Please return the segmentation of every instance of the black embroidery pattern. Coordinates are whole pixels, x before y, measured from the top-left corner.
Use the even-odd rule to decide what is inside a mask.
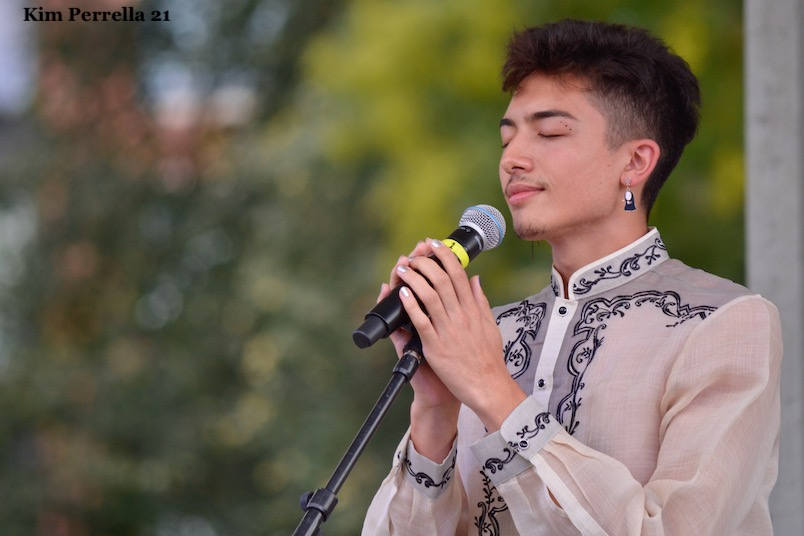
[[[651,265],[656,261],[665,256],[666,251],[666,247],[661,239],[657,237],[652,245],[642,252],[624,259],[618,268],[611,265],[599,268],[593,272],[599,277],[591,281],[583,278],[573,285],[573,291],[576,296],[583,295],[591,291],[593,287],[602,281],[614,279],[621,277],[627,277],[642,269],[641,261],[645,261],[647,266]]]
[[[528,424],[515,434],[522,439],[520,441],[517,445],[521,448],[526,448],[529,444],[527,440],[531,439],[539,434],[539,432],[545,429],[550,422],[550,418],[551,416],[549,412],[543,412],[535,416],[533,428]]]
[[[543,303],[532,303],[528,300],[524,300],[516,306],[498,315],[495,322],[499,325],[503,319],[515,317],[514,322],[522,325],[516,329],[516,336],[505,342],[504,351],[504,358],[512,377],[516,379],[524,373],[530,365],[532,356],[532,342],[536,340],[537,335],[547,310],[547,305]]]
[[[550,284],[554,294],[557,297],[561,297],[561,290],[555,276],[553,276],[555,275],[551,276],[551,282]]]
[[[487,459],[482,468],[489,470],[492,474],[496,474],[497,471],[503,470],[504,466],[513,460],[519,448],[517,445],[509,443],[509,447],[503,448],[503,453],[505,454],[505,458],[491,458]]]
[[[450,481],[455,468],[456,458],[454,455],[453,458],[452,463],[445,473],[441,482],[437,482],[429,475],[423,472],[414,472],[411,461],[406,458],[404,461],[404,465],[409,475],[411,475],[415,480],[417,484],[422,485],[428,489],[432,487],[441,488],[445,487]]]
[[[672,328],[694,318],[704,319],[718,308],[711,306],[692,306],[682,303],[679,295],[675,292],[643,291],[630,296],[621,296],[611,300],[599,298],[586,303],[574,330],[574,335],[584,337],[573,346],[567,365],[568,370],[573,378],[571,390],[558,404],[556,418],[570,434],[574,434],[578,425],[577,412],[582,403],[581,390],[585,387],[584,374],[592,362],[597,351],[603,343],[604,339],[600,334],[607,326],[607,322],[617,318],[623,318],[632,307],[640,307],[644,305],[652,305],[660,309],[664,315],[676,320],[665,327]]]
[[[483,478],[483,484],[484,500],[476,504],[481,509],[480,516],[475,516],[475,525],[478,529],[478,536],[499,536],[501,532],[500,526],[497,517],[500,513],[509,510],[503,498],[492,484],[490,479],[482,469],[480,472]]]
[[[520,450],[529,447],[528,440],[538,435],[540,431],[545,429],[550,420],[550,414],[546,411],[535,416],[533,426],[527,425],[517,432],[517,436],[522,439],[515,443],[509,442],[507,447],[503,448],[503,457],[487,459],[480,472],[483,479],[484,501],[477,504],[481,511],[479,516],[475,517],[475,525],[478,529],[478,535],[496,536],[500,534],[500,527],[497,518],[498,513],[508,510],[507,504],[493,485],[486,471],[494,474],[504,469],[505,465],[511,462]]]

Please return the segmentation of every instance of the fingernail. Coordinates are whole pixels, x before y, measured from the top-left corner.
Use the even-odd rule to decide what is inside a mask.
[[[406,287],[402,287],[400,291],[403,297],[407,298],[410,297],[410,292],[408,288]]]
[[[407,267],[403,265],[399,265],[398,267],[397,265],[397,271],[400,273],[405,273],[408,271]]]
[[[432,247],[437,248],[442,246],[443,244],[440,240],[436,239],[433,239],[431,242]]]

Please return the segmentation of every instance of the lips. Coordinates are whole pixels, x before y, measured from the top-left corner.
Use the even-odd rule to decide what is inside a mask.
[[[543,192],[544,188],[526,183],[519,182],[515,183],[512,183],[507,186],[505,190],[505,195],[509,205],[516,205],[522,203],[528,199]]]

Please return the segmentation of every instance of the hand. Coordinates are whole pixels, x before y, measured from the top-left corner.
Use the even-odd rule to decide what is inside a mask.
[[[410,381],[414,392],[414,398],[411,408],[411,438],[418,452],[437,463],[441,462],[449,452],[457,431],[457,424],[460,402],[436,375],[425,358]],[[385,298],[401,281],[398,270],[399,266],[409,267],[411,258],[429,253],[430,249],[424,242],[420,242],[409,256],[400,257],[391,274],[390,283],[383,283],[377,302]],[[401,356],[412,335],[411,331],[403,327],[391,333],[390,338],[399,356]]]
[[[430,369],[452,395],[475,411],[489,431],[497,430],[508,415],[526,396],[508,373],[502,355],[502,339],[477,275],[470,281],[455,255],[439,241],[429,240],[423,245],[417,246],[412,259],[401,259],[396,269],[398,278],[408,287],[400,289],[400,298],[421,339],[425,356]],[[443,392],[439,390],[430,401],[443,400]],[[413,295],[418,297],[426,309],[426,314]],[[427,257],[428,252],[439,262]],[[429,386],[436,385],[431,379]],[[392,277],[392,286],[397,278]]]
[[[435,374],[429,366],[428,362],[424,359],[411,380],[415,395],[414,403],[423,409],[431,409],[440,408],[448,414],[453,412],[456,417],[460,403]],[[402,327],[391,333],[389,337],[395,348],[398,356],[402,356],[405,347],[412,337],[412,333],[407,327]],[[383,283],[378,302],[385,298],[391,292],[392,288],[389,284]]]

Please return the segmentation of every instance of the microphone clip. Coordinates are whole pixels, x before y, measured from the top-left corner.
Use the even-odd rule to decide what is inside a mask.
[[[420,338],[414,329],[413,334],[408,342],[405,346],[401,357],[394,368],[393,373],[398,373],[405,377],[406,381],[409,383],[419,366],[425,359]]]

